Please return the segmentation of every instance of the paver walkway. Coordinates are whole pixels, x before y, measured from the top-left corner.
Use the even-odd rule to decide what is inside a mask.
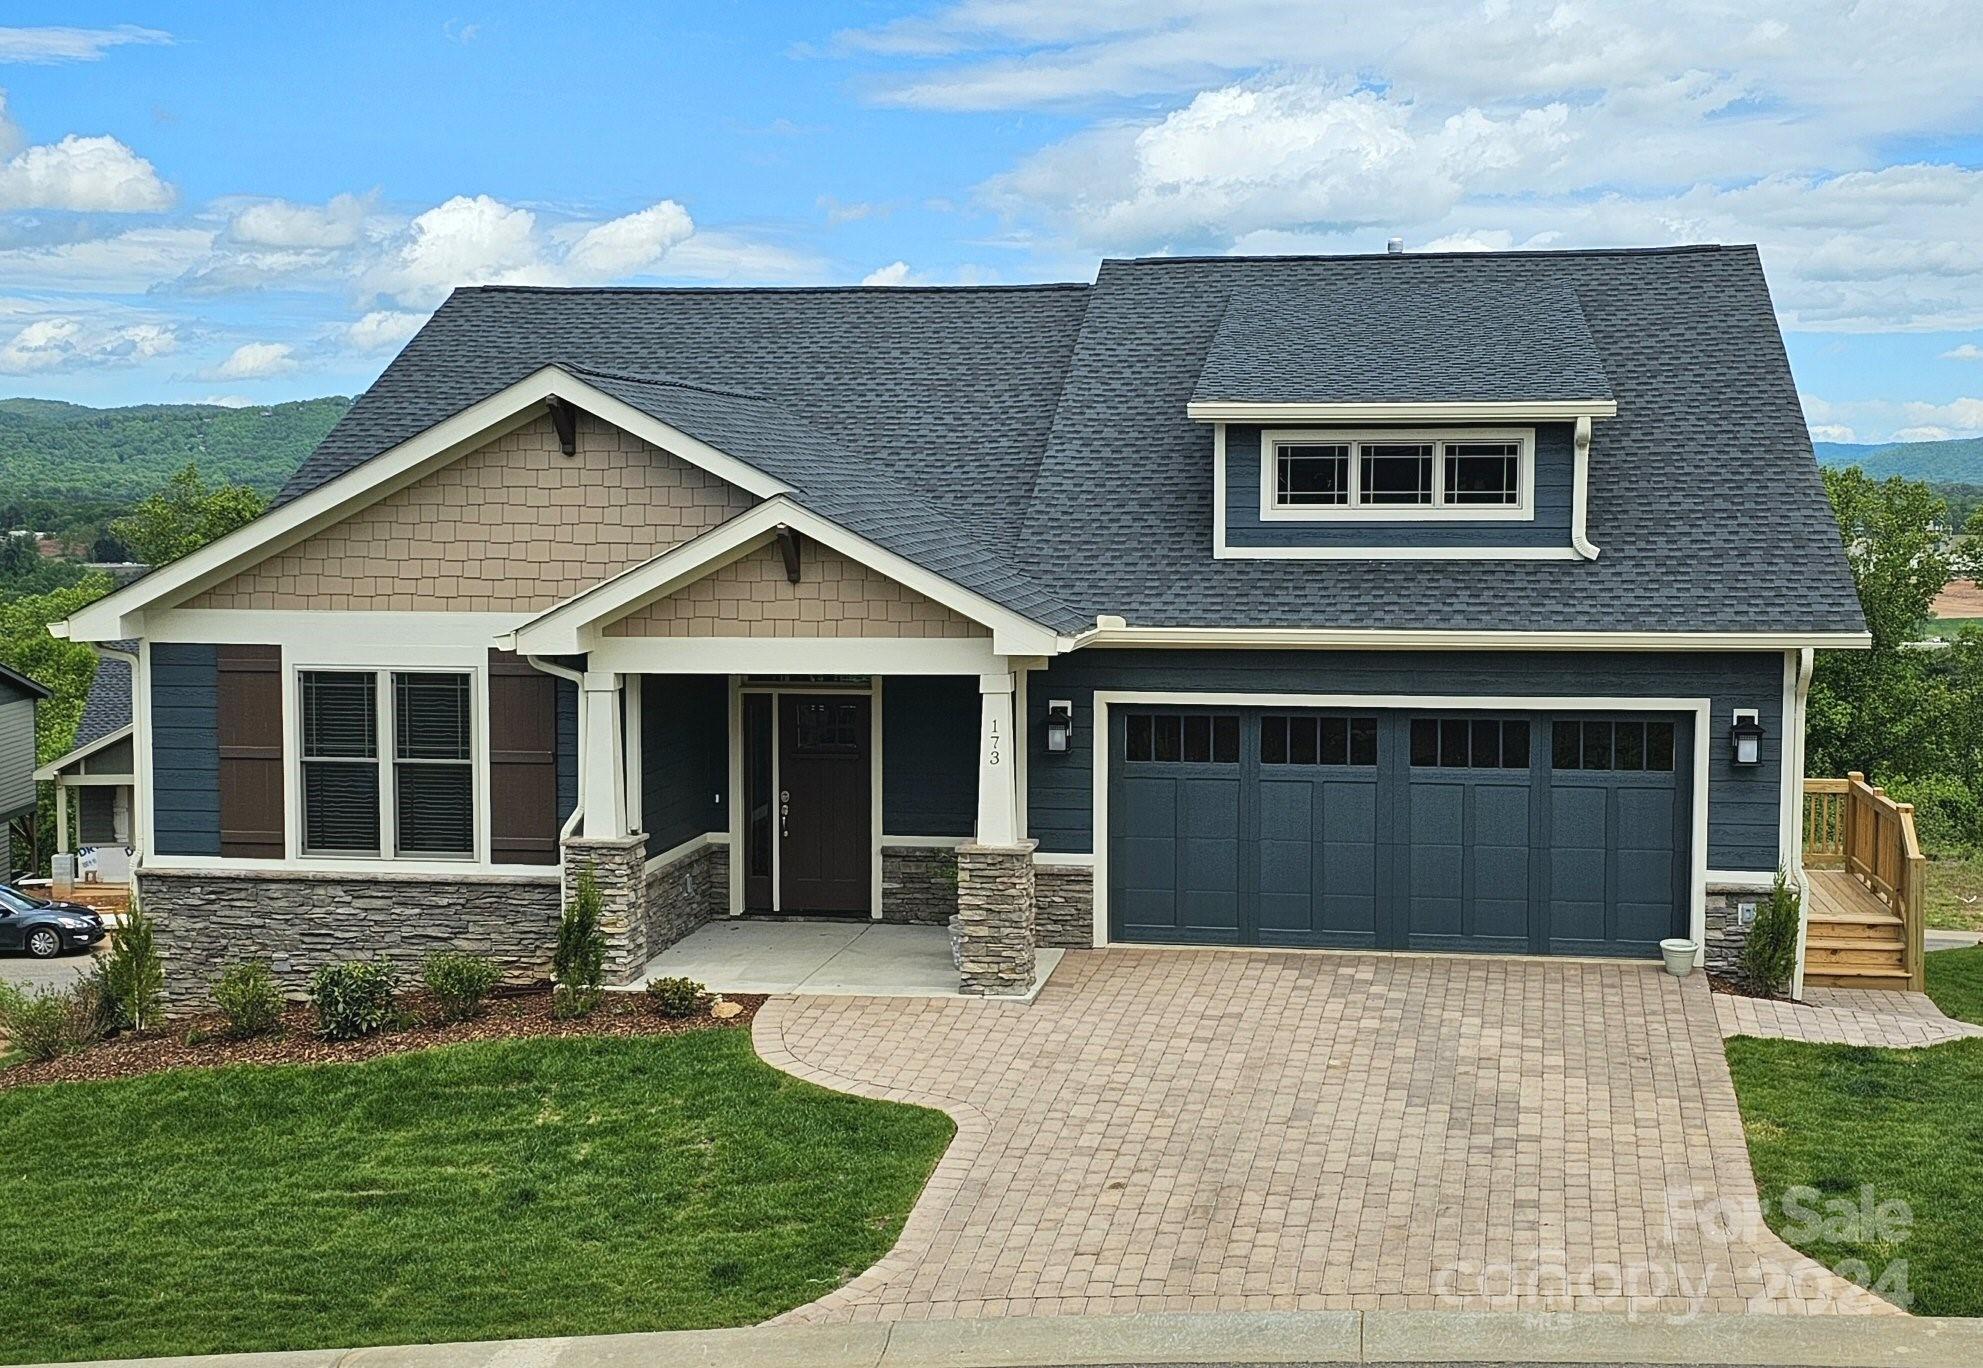
[[[1947,1018],[1926,994],[1890,989],[1808,988],[1805,1002],[1766,1000],[1727,994],[1713,995],[1723,1036],[1745,1035],[1808,1042],[1892,1048],[1918,1048],[1957,1039],[1983,1037],[1983,1027]]]
[[[787,1320],[854,1320],[1191,1310],[1416,1309],[1891,1311],[1779,1242],[1756,1218],[1755,1186],[1706,981],[1673,979],[1647,964],[1120,948],[1069,954],[1036,1002],[775,998],[755,1018],[756,1048],[771,1064],[831,1088],[944,1108],[960,1129],[892,1253],[880,1264]]]

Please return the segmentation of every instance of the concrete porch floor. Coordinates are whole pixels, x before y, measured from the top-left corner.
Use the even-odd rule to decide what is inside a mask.
[[[650,961],[634,988],[660,977],[688,977],[717,992],[932,998],[958,997],[958,979],[947,928],[854,921],[739,918],[706,924]],[[1053,972],[1064,952],[1058,949],[1039,950],[1034,995]]]

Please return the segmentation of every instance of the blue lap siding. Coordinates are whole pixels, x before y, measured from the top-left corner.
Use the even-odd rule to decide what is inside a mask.
[[[1709,697],[1709,868],[1718,870],[1769,871],[1778,866],[1784,657],[1777,653],[1217,651],[1092,649],[1057,658],[1029,679],[1029,830],[1043,852],[1088,853],[1093,850],[1093,694],[1098,691],[1492,696]],[[1760,764],[1749,768],[1732,765],[1726,739],[1734,708],[1757,708],[1765,731]],[[1044,714],[1048,698],[1070,699],[1077,723],[1069,752],[1053,755],[1044,750]]]
[[[150,709],[154,848],[162,855],[219,855],[221,840],[219,774],[217,650],[213,645],[162,643],[150,647]]]
[[[890,835],[964,837],[971,835],[976,817],[976,748],[980,702],[975,677],[891,677],[883,683],[883,828]]]
[[[642,820],[650,859],[703,833],[727,831],[728,737],[728,679],[719,675],[647,675],[642,681],[641,767]]]

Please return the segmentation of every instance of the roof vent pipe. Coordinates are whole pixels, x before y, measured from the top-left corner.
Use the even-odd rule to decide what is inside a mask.
[[[1386,249],[1387,254],[1399,255],[1404,253],[1404,239],[1400,237],[1392,237],[1387,240]]]

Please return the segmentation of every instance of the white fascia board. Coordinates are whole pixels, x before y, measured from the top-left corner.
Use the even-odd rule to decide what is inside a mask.
[[[548,365],[258,519],[84,608],[58,627],[72,641],[105,641],[143,634],[143,611],[151,605],[180,601],[301,540],[538,416],[545,401],[559,397],[764,499],[789,491],[789,486],[607,394],[561,368]]]
[[[1187,416],[1196,421],[1262,423],[1285,420],[1336,423],[1366,421],[1380,422],[1571,421],[1580,418],[1612,418],[1617,414],[1616,402],[1610,398],[1562,401],[1463,401],[1395,403],[1272,403],[1237,401],[1194,401],[1187,404]]]
[[[391,650],[460,647],[487,649],[528,615],[518,612],[370,611],[230,609],[164,609],[146,613],[146,637],[155,643],[252,644],[271,642],[288,643],[300,650],[339,649]]]
[[[1219,553],[1221,559],[1377,561],[1382,560],[1446,560],[1483,562],[1580,560],[1583,556],[1572,546],[1509,546],[1505,547],[1417,546],[1372,547],[1356,546],[1247,546],[1228,543]]]
[[[34,771],[33,778],[39,782],[54,781],[59,771],[132,735],[133,724],[128,723],[87,744],[79,747]],[[131,782],[127,777],[121,782]]]
[[[1354,648],[1401,650],[1629,650],[1742,651],[1802,649],[1864,649],[1870,646],[1869,634],[1842,632],[1594,632],[1350,629],[1162,628],[1110,627],[1063,639],[1063,650],[1097,647]]]
[[[621,674],[721,674],[751,676],[790,674],[801,668],[808,674],[885,676],[898,675],[981,675],[1003,669],[1007,658],[996,654],[989,638],[981,636],[965,638],[699,637],[605,637],[595,639],[587,652],[591,670]]]
[[[597,628],[708,573],[764,544],[783,526],[798,532],[991,629],[998,654],[1044,655],[1058,650],[1055,633],[803,507],[786,495],[771,499],[676,548],[608,579],[518,626],[511,639],[517,652],[535,655],[571,654],[604,645]]]

